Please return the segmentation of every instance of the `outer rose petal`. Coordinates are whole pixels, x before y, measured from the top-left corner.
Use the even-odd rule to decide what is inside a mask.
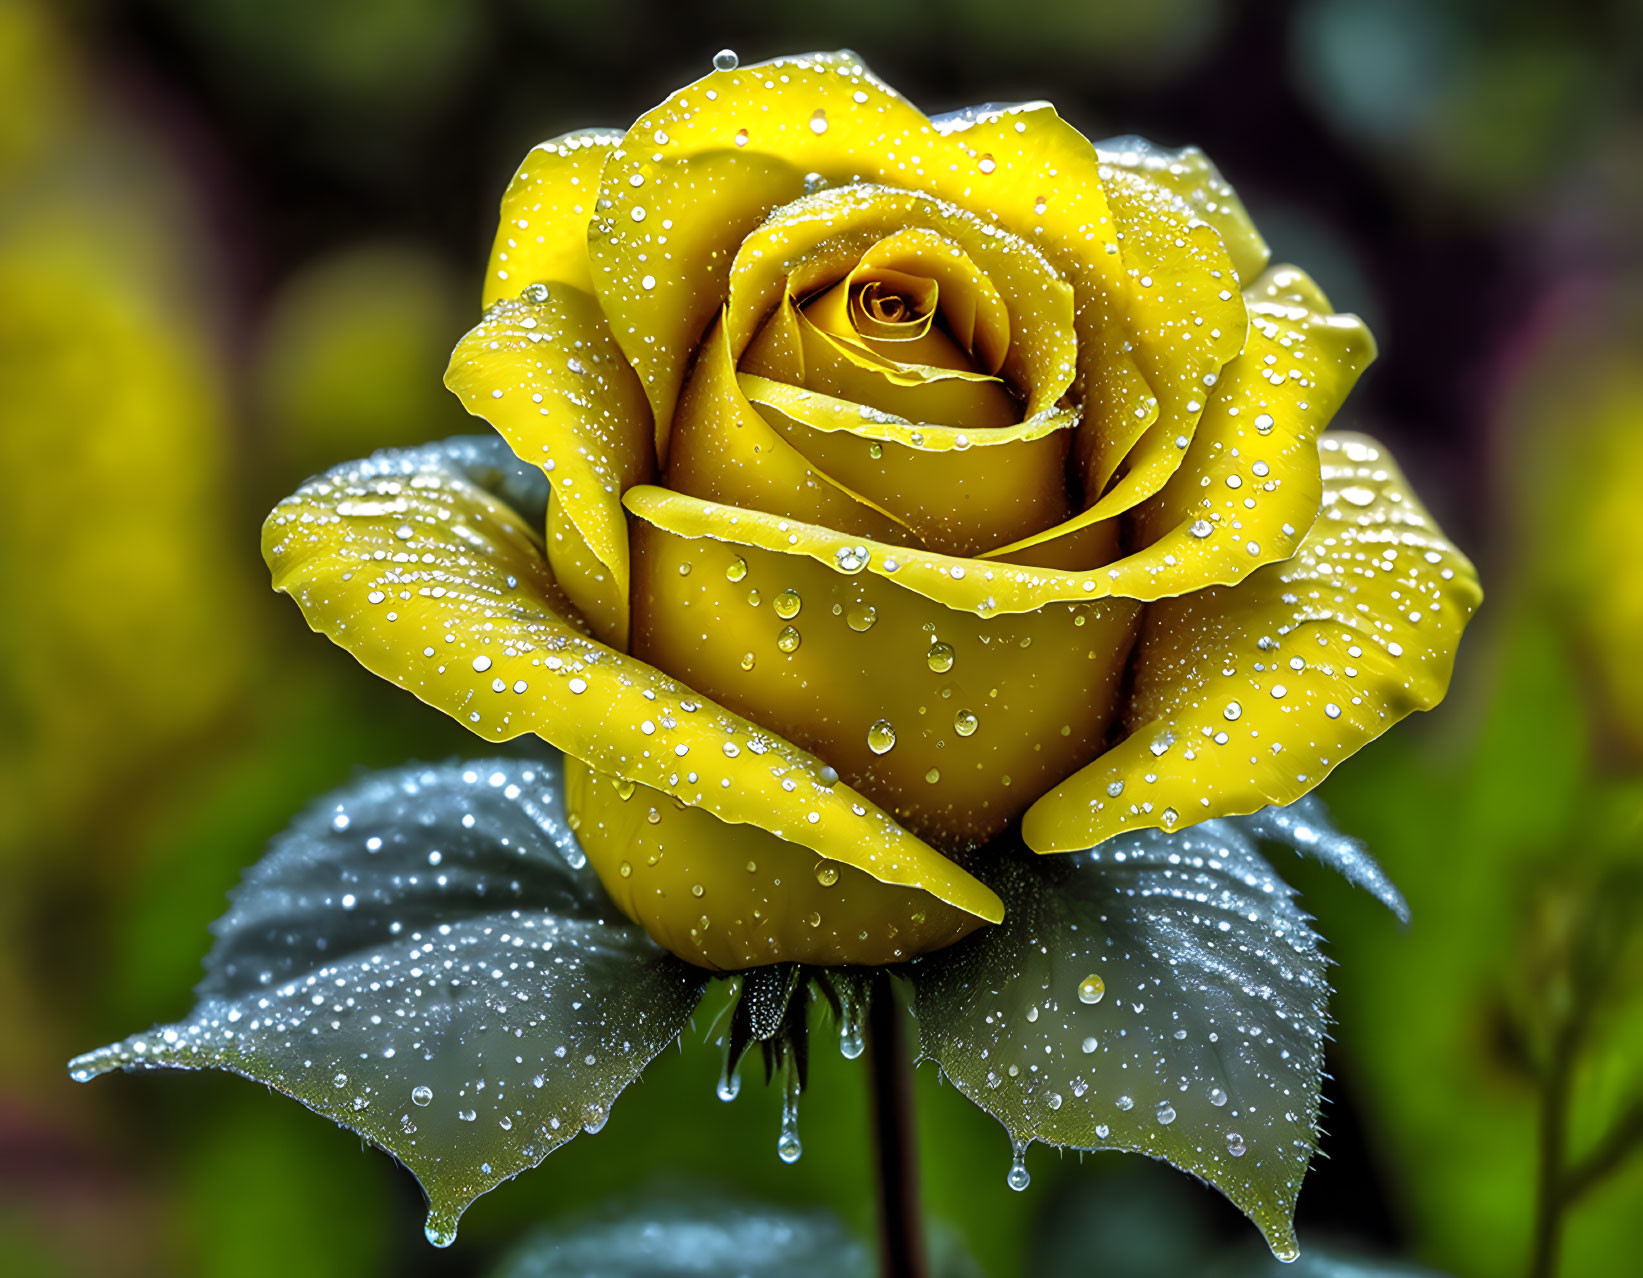
[[[365,665],[494,742],[531,732],[603,770],[659,789],[730,822],[748,822],[886,881],[918,887],[988,920],[1001,917],[997,896],[844,785],[822,761],[705,699],[659,671],[587,637],[549,571],[538,537],[516,511],[479,486],[450,450],[475,444],[386,452],[314,479],[276,508],[264,526],[264,551],[278,589],[293,595],[310,624],[349,650]]]
[[[533,147],[508,185],[502,201],[499,224],[486,273],[482,305],[488,308],[499,299],[515,297],[531,283],[565,283],[590,294],[593,290],[587,254],[587,231],[597,198],[600,174],[606,161],[623,136],[620,130],[594,129],[569,133]]]
[[[979,845],[1006,827],[1034,798],[1100,752],[1115,708],[1140,606],[1125,600],[1050,604],[1021,615],[987,620],[942,606],[868,572],[850,572],[855,560],[818,562],[800,549],[727,545],[712,532],[750,514],[719,506],[704,535],[678,536],[640,522],[634,528],[634,652],[719,700],[813,750],[908,827],[945,849]]]
[[[1165,189],[1218,231],[1239,278],[1246,286],[1265,270],[1271,252],[1233,189],[1202,149],[1191,146],[1171,150],[1134,135],[1101,140],[1095,146],[1102,164],[1125,170]]]
[[[1316,786],[1336,764],[1412,711],[1436,705],[1446,691],[1460,634],[1482,597],[1474,569],[1437,529],[1383,449],[1364,436],[1327,433],[1320,441],[1324,487],[1323,513],[1293,559],[1265,567],[1237,586],[1215,588],[1149,605],[1136,657],[1129,737],[1035,803],[1023,821],[1023,837],[1039,853],[1083,849],[1128,829],[1177,827],[1291,802]]]
[[[818,857],[817,853],[746,824],[726,824],[703,809],[680,805],[659,791],[608,777],[567,756],[568,805],[576,820],[578,839],[615,902],[673,954],[709,969],[732,971],[779,962],[875,965],[893,963],[948,945],[981,925],[982,920],[917,889],[881,883],[854,867]]]
[[[1316,440],[1375,353],[1374,341],[1357,316],[1333,314],[1327,300],[1307,276],[1293,267],[1276,267],[1264,274],[1245,292],[1252,327],[1244,351],[1222,370],[1185,458],[1165,488],[1136,513],[1137,551],[1105,568],[1112,592],[1147,601],[1237,582],[1262,565],[1289,558],[1315,521],[1322,492]],[[1056,529],[989,554],[1003,558],[1024,547],[1058,541],[1063,530]]]
[[[608,588],[589,579],[571,593],[605,600],[596,615],[622,618],[620,627],[600,633],[617,640],[624,631],[628,585],[627,527],[620,501],[622,490],[649,479],[655,471],[648,408],[636,376],[613,339],[595,298],[565,284],[537,285],[525,297],[497,303],[455,348],[444,381],[471,413],[492,423],[521,458],[547,472],[559,507],[594,558],[611,572]]]
[[[712,74],[675,94],[636,123],[602,177],[601,200],[609,200],[589,234],[594,280],[615,331],[646,386],[663,439],[691,351],[726,295],[726,278],[736,247],[772,209],[802,196],[810,173],[833,185],[870,182],[925,191],[994,221],[1035,243],[1075,285],[1092,335],[1121,291],[1114,227],[1098,180],[1094,148],[1044,105],[1002,125],[1009,146],[978,145],[961,125],[944,132],[870,73],[848,52],[794,58]]]

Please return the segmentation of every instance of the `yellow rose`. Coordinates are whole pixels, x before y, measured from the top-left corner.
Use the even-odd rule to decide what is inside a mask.
[[[264,548],[278,587],[365,664],[494,741],[533,733],[564,751],[578,838],[618,905],[676,955],[705,967],[894,962],[942,946],[1003,915],[999,898],[976,876],[990,842],[1014,826],[1037,852],[1074,851],[1141,826],[1171,829],[1296,799],[1392,722],[1443,697],[1460,633],[1480,598],[1473,569],[1425,515],[1385,451],[1361,436],[1320,434],[1374,351],[1369,333],[1294,267],[1275,266],[1238,200],[1200,151],[1087,141],[1042,102],[927,118],[845,52],[712,72],[620,132],[580,132],[534,147],[508,188],[484,289],[485,318],[456,348],[446,383],[552,483],[542,524],[506,498],[507,475],[428,450],[383,455],[312,482],[269,517]]]

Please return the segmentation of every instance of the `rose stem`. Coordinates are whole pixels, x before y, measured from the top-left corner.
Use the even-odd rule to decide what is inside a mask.
[[[866,1039],[876,1160],[880,1246],[880,1271],[884,1278],[926,1278],[926,1262],[915,1139],[911,1065],[908,1054],[905,1017],[888,974],[881,971],[875,975],[869,1001]]]

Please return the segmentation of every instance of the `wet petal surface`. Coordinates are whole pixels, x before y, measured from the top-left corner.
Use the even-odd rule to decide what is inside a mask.
[[[589,294],[564,285],[535,284],[518,299],[497,302],[456,347],[444,380],[471,413],[493,424],[522,459],[540,467],[551,482],[558,505],[595,559],[609,570],[612,586],[602,594],[614,603],[626,596],[628,576],[626,520],[620,502],[621,492],[655,473],[648,408],[636,377],[613,340],[596,300]]]
[[[1262,568],[1236,587],[1218,587],[1148,605],[1137,652],[1127,738],[1037,802],[1024,819],[1023,836],[1036,851],[1049,852],[1084,847],[1124,830],[1153,826],[1167,828],[1291,801],[1315,787],[1340,761],[1413,711],[1437,705],[1447,688],[1460,635],[1482,597],[1474,570],[1415,500],[1405,479],[1379,444],[1362,436],[1333,432],[1321,438],[1323,511],[1293,559]]]
[[[587,232],[597,199],[600,175],[607,158],[623,138],[619,130],[589,129],[566,134],[533,147],[510,182],[502,200],[499,225],[486,273],[482,305],[488,308],[499,300],[515,297],[531,283],[563,283],[589,293],[593,291],[587,253]]]
[[[820,760],[655,669],[590,638],[553,579],[531,523],[480,484],[488,477],[528,482],[532,475],[497,441],[458,440],[418,449],[385,452],[321,475],[275,509],[264,527],[264,551],[277,588],[294,596],[310,625],[333,638],[364,664],[493,742],[531,733],[611,773],[654,787],[730,822],[746,821],[887,881],[917,886],[981,917],[997,917],[998,903],[988,890],[836,778]]]

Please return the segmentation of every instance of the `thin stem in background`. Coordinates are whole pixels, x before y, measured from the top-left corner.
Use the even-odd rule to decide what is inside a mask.
[[[884,1278],[928,1278],[916,1151],[911,1064],[908,1049],[905,1017],[888,974],[876,974],[869,1000],[866,1041],[871,1093],[871,1113],[874,1135],[880,1245],[880,1271]]]

